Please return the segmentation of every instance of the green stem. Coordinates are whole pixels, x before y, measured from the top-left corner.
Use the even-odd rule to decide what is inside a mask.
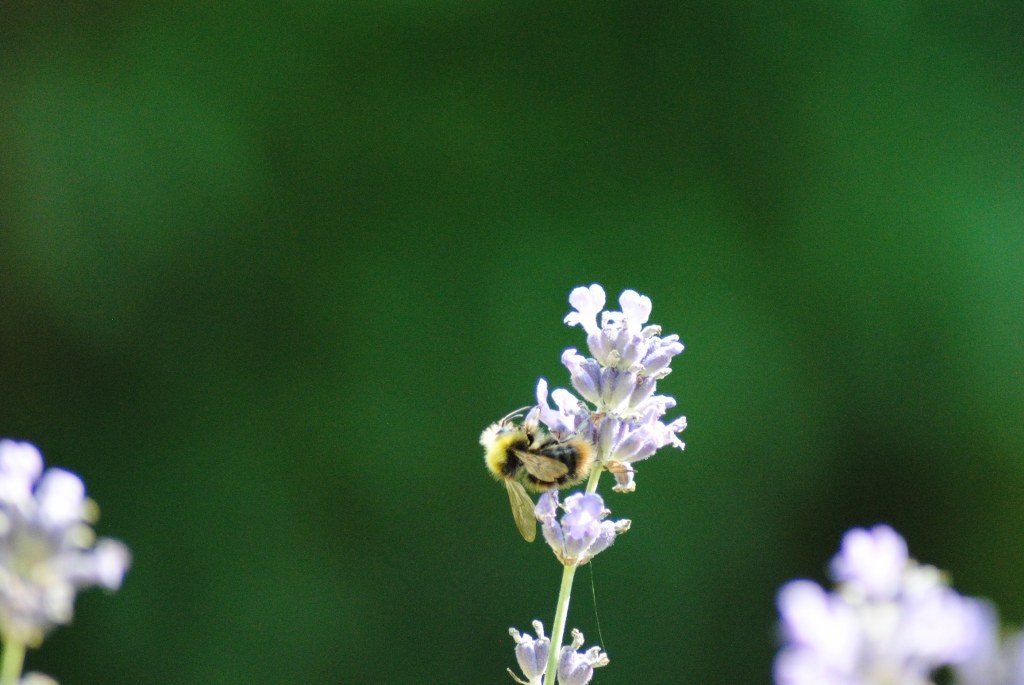
[[[8,639],[3,643],[2,659],[0,662],[0,685],[16,685],[21,675],[25,653],[25,646],[22,642],[12,639]]]
[[[555,685],[557,677],[557,667],[566,625],[573,581],[577,565],[573,564],[564,566],[551,637],[548,662],[543,685]],[[602,468],[594,468],[591,473],[586,488],[586,494],[591,494],[596,491]]]
[[[572,584],[577,565],[566,565],[563,569],[563,573],[551,637],[548,663],[544,680],[545,685],[552,685],[556,683],[558,661],[565,629],[570,599]]]
[[[600,476],[604,469],[602,468],[594,468],[591,472],[586,488],[586,493],[589,494],[596,492]]]

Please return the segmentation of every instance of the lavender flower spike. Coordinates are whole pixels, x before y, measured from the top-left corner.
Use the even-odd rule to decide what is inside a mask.
[[[105,537],[97,541],[90,525],[96,518],[96,504],[85,497],[84,485],[78,476],[61,469],[51,468],[43,472],[43,457],[32,444],[0,439],[0,639],[37,647],[52,626],[69,623],[73,614],[73,602],[78,588],[100,585],[114,591],[119,587],[130,562],[130,554],[122,543]]]
[[[651,299],[632,290],[625,290],[618,300],[622,311],[603,311],[606,293],[599,284],[573,289],[568,299],[574,310],[565,317],[565,324],[584,328],[591,357],[585,357],[575,348],[565,349],[561,361],[569,371],[572,385],[582,400],[565,390],[557,389],[550,394],[558,409],[548,406],[548,385],[542,378],[537,387],[538,414],[541,422],[557,435],[579,434],[597,445],[600,464],[612,473],[616,480],[615,491],[630,492],[635,489],[633,464],[649,457],[662,447],[671,445],[683,450],[685,444],[676,436],[686,428],[686,417],[680,417],[666,424],[661,419],[676,404],[673,398],[655,393],[658,381],[669,374],[671,360],[685,349],[676,335],[660,337],[661,327],[647,324],[652,308]]]
[[[616,537],[630,528],[630,520],[608,521],[604,520],[609,513],[600,495],[576,493],[566,498],[564,505],[559,505],[558,490],[550,490],[540,497],[535,508],[535,515],[541,523],[545,539],[563,565],[570,566],[584,565],[614,542]],[[565,510],[560,522],[556,518],[558,508]]]

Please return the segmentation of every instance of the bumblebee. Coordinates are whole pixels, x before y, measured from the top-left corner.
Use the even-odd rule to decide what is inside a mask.
[[[509,497],[515,523],[522,537],[531,543],[536,537],[536,525],[533,502],[525,488],[540,492],[555,488],[565,488],[580,482],[588,476],[593,462],[593,445],[578,435],[560,440],[541,429],[536,422],[527,420],[517,424],[512,419],[521,415],[524,409],[519,409],[485,429],[479,441],[485,450],[485,464],[495,478],[504,481]]]

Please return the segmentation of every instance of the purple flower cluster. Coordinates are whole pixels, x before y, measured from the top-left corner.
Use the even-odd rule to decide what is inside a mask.
[[[613,521],[603,520],[610,513],[599,495],[578,493],[568,496],[561,507],[564,511],[560,523],[556,517],[559,506],[558,490],[551,490],[543,494],[536,504],[535,513],[541,524],[545,539],[563,565],[585,565],[597,554],[610,546],[618,535],[628,530],[630,523],[628,519]]]
[[[521,685],[543,685],[546,665],[550,651],[550,639],[545,636],[542,622],[534,620],[532,624],[538,638],[520,632],[514,628],[509,631],[516,643],[515,650],[517,661],[525,677],[521,679],[509,669],[509,673],[515,681]],[[587,685],[593,677],[594,668],[605,666],[609,663],[608,655],[595,646],[583,652],[579,651],[584,643],[583,634],[575,628],[572,632],[573,639],[571,644],[563,646],[559,654],[557,674],[558,682],[562,685]]]
[[[0,638],[36,647],[51,627],[71,621],[76,590],[90,586],[102,586],[112,590],[119,587],[130,562],[130,553],[121,542],[105,538],[97,541],[90,525],[96,517],[96,504],[85,497],[84,485],[79,477],[65,470],[54,468],[43,471],[43,457],[32,444],[0,439]]]
[[[881,524],[869,530],[853,529],[844,536],[841,551],[832,561],[831,574],[837,585],[832,593],[810,580],[793,580],[780,590],[778,602],[785,642],[775,661],[775,682],[779,685],[928,685],[933,672],[942,667],[968,663],[977,655],[986,621],[984,606],[979,601],[959,595],[949,585],[943,574],[933,567],[918,564],[909,557],[905,541],[892,528]]]
[[[581,326],[586,333],[590,357],[583,357],[574,347],[563,351],[562,362],[570,372],[572,385],[586,403],[561,388],[550,394],[557,408],[549,407],[547,382],[541,378],[537,387],[539,419],[555,433],[583,433],[597,446],[600,463],[616,477],[615,491],[629,492],[635,489],[633,464],[649,457],[662,447],[670,445],[683,449],[684,444],[676,435],[687,427],[685,416],[666,424],[661,419],[676,403],[673,397],[655,394],[657,382],[669,374],[671,360],[685,349],[676,335],[661,337],[660,326],[646,325],[652,308],[651,299],[632,290],[625,290],[619,298],[621,311],[604,311],[606,293],[599,284],[574,289],[568,299],[574,310],[565,317],[565,324]]]

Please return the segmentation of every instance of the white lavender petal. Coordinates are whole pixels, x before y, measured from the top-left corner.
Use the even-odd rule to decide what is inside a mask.
[[[603,308],[605,303],[605,293],[602,287],[596,283],[588,287],[577,287],[570,293],[569,301],[576,311],[568,313],[564,321],[569,326],[579,325],[589,334],[598,331],[597,316]]]

